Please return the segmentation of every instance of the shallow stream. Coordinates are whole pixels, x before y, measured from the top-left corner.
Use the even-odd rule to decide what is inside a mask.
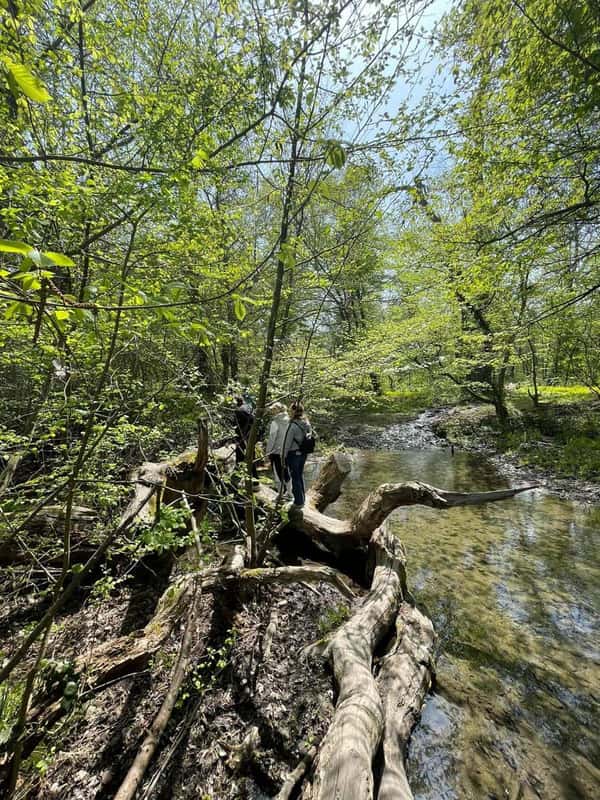
[[[538,489],[509,500],[478,507],[455,508],[445,512],[418,507],[396,510],[389,522],[407,546],[409,584],[418,603],[433,619],[440,643],[436,688],[428,699],[410,746],[409,773],[416,800],[481,800],[492,799],[595,800],[600,797],[600,720],[597,703],[600,692],[600,508],[562,500]],[[404,446],[415,441],[402,435],[402,425],[396,425],[397,450],[390,449],[389,428],[382,432],[382,449],[358,450],[343,495],[328,512],[345,517],[370,490],[383,482],[421,480],[449,490],[470,491],[506,487],[508,481],[481,455],[458,453],[454,455],[425,437],[418,448]]]

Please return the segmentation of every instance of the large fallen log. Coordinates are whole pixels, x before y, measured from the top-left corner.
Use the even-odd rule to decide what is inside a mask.
[[[334,797],[349,800],[364,800],[373,796],[373,775],[372,764],[382,736],[384,721],[383,704],[372,670],[373,652],[394,621],[402,595],[401,571],[404,567],[405,555],[400,541],[382,528],[373,537],[371,544],[375,554],[375,567],[370,591],[353,616],[334,635],[328,648],[339,693],[332,722],[321,744],[315,764],[313,784],[303,796],[312,800],[329,800]]]
[[[535,486],[486,492],[460,493],[443,490],[420,482],[382,485],[370,493],[350,519],[338,520],[323,513],[328,499],[339,496],[343,479],[339,465],[334,458],[323,471],[333,483],[332,491],[317,481],[317,490],[308,495],[305,508],[290,508],[290,525],[337,554],[367,545],[375,557],[375,567],[369,593],[350,619],[336,633],[325,652],[331,659],[339,694],[332,723],[319,748],[313,771],[312,782],[304,787],[302,797],[306,800],[337,798],[348,800],[371,800],[374,792],[373,760],[382,742],[383,771],[377,800],[408,800],[412,797],[404,769],[404,755],[410,734],[417,719],[431,681],[434,635],[431,621],[404,601],[407,597],[404,550],[399,540],[385,529],[385,520],[396,507],[419,504],[443,510],[462,505],[474,505],[508,499]],[[386,657],[378,681],[373,674],[373,652],[392,628],[395,619],[396,623],[396,643]]]
[[[412,730],[419,718],[424,701],[432,682],[435,635],[431,621],[416,608],[406,603],[402,603],[396,619],[396,639],[393,646],[382,660],[377,681],[384,705],[383,765],[377,800],[413,800],[405,770],[405,753]]]
[[[422,482],[390,483],[382,484],[368,495],[352,517],[345,519],[338,519],[323,513],[325,507],[336,500],[340,493],[342,483],[349,471],[346,460],[335,454],[326,461],[314,485],[308,493],[305,506],[301,508],[291,506],[288,511],[290,527],[303,533],[315,542],[337,555],[366,546],[374,532],[391,513],[397,508],[413,505],[422,505],[441,510],[447,510],[458,506],[477,505],[509,499],[522,492],[537,488],[538,484],[486,492],[463,493],[444,490]],[[272,509],[276,507],[279,500],[277,492],[261,484],[257,494],[257,501]]]

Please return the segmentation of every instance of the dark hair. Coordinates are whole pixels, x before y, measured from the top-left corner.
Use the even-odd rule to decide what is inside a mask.
[[[290,407],[290,416],[293,418],[301,418],[304,414],[304,407],[301,401],[293,401]]]
[[[242,396],[235,396],[235,398],[234,398],[237,405],[240,406],[244,404],[244,400]]]

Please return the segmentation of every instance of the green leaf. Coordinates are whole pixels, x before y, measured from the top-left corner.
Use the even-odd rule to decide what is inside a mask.
[[[243,321],[246,316],[247,312],[246,308],[241,298],[237,294],[233,298],[234,309],[234,313],[236,317],[239,321]]]
[[[290,269],[294,266],[295,262],[295,252],[293,247],[287,243],[282,244],[280,249],[279,258],[286,268]]]
[[[24,64],[20,64],[13,61],[8,56],[3,56],[2,59],[9,73],[24,94],[32,101],[42,103],[47,102],[52,99],[43,83],[35,76],[30,71]]]
[[[22,282],[23,288],[28,291],[35,291],[41,289],[41,282],[35,272],[28,272],[26,273],[21,273],[20,275],[15,277]]]
[[[207,346],[211,343],[210,337],[210,333],[207,328],[203,325],[199,323],[193,323],[189,326],[191,331],[198,334],[199,338],[199,343],[202,345]]]
[[[8,320],[12,319],[14,317],[24,317],[29,318],[33,312],[30,306],[24,303],[19,302],[15,302],[10,305],[6,310],[4,314],[5,319]]]
[[[208,162],[210,155],[208,151],[204,148],[199,148],[196,153],[191,162],[192,167],[199,169],[205,167]]]
[[[21,241],[0,239],[0,252],[11,253],[15,253],[20,255],[27,256],[31,252],[32,248],[28,245]]]
[[[51,264],[58,266],[67,267],[71,267],[75,266],[75,262],[70,258],[63,254],[52,251],[44,251],[42,254],[43,259],[47,259]]]
[[[344,166],[346,159],[346,154],[344,149],[340,143],[334,140],[329,140],[326,142],[325,159],[327,164],[335,169],[339,169]]]

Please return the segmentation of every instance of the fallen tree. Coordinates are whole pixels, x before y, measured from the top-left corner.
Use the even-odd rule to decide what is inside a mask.
[[[324,658],[331,660],[338,698],[330,727],[317,748],[312,748],[281,786],[282,796],[289,796],[303,779],[302,798],[324,800],[334,797],[355,800],[400,798],[406,800],[412,797],[404,769],[404,752],[432,679],[435,641],[432,623],[415,607],[406,585],[406,557],[401,541],[387,530],[386,519],[396,507],[419,504],[443,510],[462,505],[472,505],[507,499],[531,487],[476,493],[454,493],[422,483],[383,484],[369,494],[350,518],[338,520],[324,512],[338,497],[350,468],[349,458],[334,454],[324,463],[302,509],[291,508],[286,522],[276,493],[261,484],[253,499],[256,507],[264,510],[263,518],[279,522],[265,530],[261,551],[268,556],[274,529],[289,541],[303,536],[331,554],[330,563],[249,567],[244,564],[245,548],[238,544],[221,565],[179,573],[158,603],[154,616],[143,629],[103,643],[76,664],[89,692],[148,662],[182,618],[189,621],[194,615],[196,593],[283,583],[329,583],[355,604],[351,617],[319,648]],[[135,519],[150,522],[159,515],[162,503],[180,501],[192,513],[187,497],[205,498],[204,477],[209,459],[205,428],[201,433],[198,451],[188,452],[175,461],[143,465],[137,472],[135,493],[116,531],[125,529]],[[187,634],[168,692],[123,784],[122,797],[133,797],[168,721],[188,666],[191,624],[184,625]],[[351,553],[362,567],[367,592],[352,587],[340,571],[331,566],[331,558]],[[32,722],[57,719],[58,707],[56,701],[44,710],[39,703],[32,713]],[[386,653],[378,660],[374,653],[387,641]],[[16,664],[15,656],[7,664]]]

